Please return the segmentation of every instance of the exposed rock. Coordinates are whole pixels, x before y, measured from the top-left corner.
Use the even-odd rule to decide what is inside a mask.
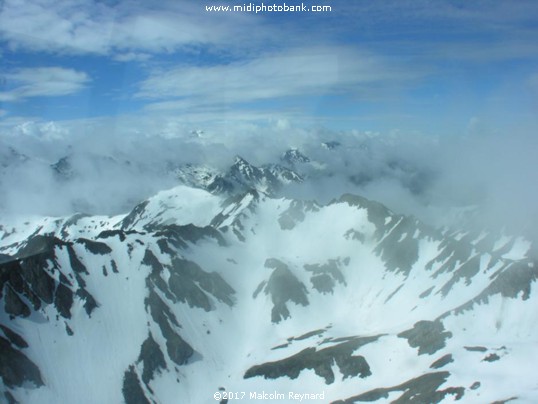
[[[430,365],[430,368],[434,369],[438,369],[447,365],[448,364],[453,362],[454,361],[452,355],[453,354],[447,354],[437,360]]]
[[[331,259],[323,264],[311,264],[313,265],[305,264],[304,266],[305,270],[313,273],[311,280],[313,287],[321,293],[333,293],[335,282],[337,282],[345,286],[346,284],[345,279],[340,269],[340,259]]]
[[[416,404],[431,403],[440,403],[448,395],[454,395],[457,401],[464,395],[464,387],[450,387],[443,390],[438,390],[440,386],[444,384],[450,374],[449,372],[437,372],[435,373],[429,373],[410,380],[397,386],[386,388],[378,388],[347,399],[334,402],[331,404],[349,404],[368,401],[375,401],[383,399],[388,399],[389,393],[402,390],[403,394],[395,400],[390,402],[394,404],[401,404],[412,403]]]
[[[289,317],[290,313],[286,305],[288,301],[305,306],[309,304],[308,300],[306,287],[292,274],[287,265],[276,259],[272,258],[266,260],[265,267],[274,269],[264,289],[264,293],[271,296],[273,307],[271,315],[272,322],[277,323]]]
[[[37,387],[44,385],[40,372],[37,366],[25,355],[20,351],[13,348],[8,340],[0,336],[0,376],[7,387],[22,387],[25,382],[32,382],[36,388]]]
[[[354,337],[349,341],[333,346],[319,350],[312,348],[307,348],[288,358],[277,361],[254,366],[248,369],[244,376],[245,379],[257,376],[262,376],[266,379],[274,379],[287,376],[295,380],[303,369],[313,369],[316,374],[324,379],[326,384],[332,384],[335,380],[335,376],[332,370],[333,363],[337,365],[343,375],[343,379],[350,377],[359,377],[363,378],[371,375],[370,367],[363,356],[353,355],[353,352],[362,346],[377,340],[379,336],[372,337]]]
[[[12,330],[3,325],[0,325],[0,328],[4,334],[8,339],[11,343],[19,348],[27,348],[28,346],[27,342],[18,334]]]
[[[83,238],[78,238],[76,242],[83,245],[90,253],[94,254],[103,255],[109,254],[113,251],[112,250],[108,245],[102,242],[95,241]]]
[[[12,286],[7,285],[4,290],[5,290],[4,295],[5,312],[10,315],[15,316],[27,317],[31,314],[31,310],[11,287]]]
[[[465,346],[464,349],[471,352],[486,352],[487,350],[487,348],[486,347],[478,346]]]
[[[66,286],[64,284],[60,283],[56,289],[54,303],[54,305],[62,317],[67,318],[71,318],[71,314],[70,311],[73,304],[73,292]]]
[[[438,320],[436,321],[420,321],[416,323],[413,328],[398,334],[398,337],[407,339],[410,346],[416,348],[417,346],[419,355],[426,354],[432,354],[445,347],[445,340],[452,337],[452,333],[444,330],[443,324]]]
[[[150,333],[146,339],[142,344],[140,353],[138,358],[138,362],[142,362],[143,366],[142,381],[147,385],[153,377],[155,373],[158,369],[166,369],[166,364],[164,356],[159,346],[155,341]]]
[[[179,365],[185,364],[194,353],[194,351],[190,345],[186,342],[176,333],[175,329],[180,327],[176,318],[168,307],[152,289],[145,301],[146,308],[150,313],[153,319],[159,326],[163,335],[166,340],[167,353],[172,361]]]
[[[492,362],[496,361],[500,359],[500,356],[494,353],[492,353],[488,355],[482,360],[488,362]]]
[[[126,404],[151,404],[151,403],[146,396],[140,384],[140,381],[133,366],[130,366],[128,370],[124,374],[122,393]]]

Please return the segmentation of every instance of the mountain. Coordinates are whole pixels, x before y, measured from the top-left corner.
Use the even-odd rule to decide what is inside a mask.
[[[306,156],[300,151],[296,148],[291,148],[284,152],[281,157],[281,161],[285,164],[291,167],[294,167],[299,164],[306,163],[310,163],[310,158]]]
[[[123,170],[137,169],[141,171],[144,167],[131,167],[131,162],[126,159],[122,160],[108,155],[89,153],[74,153],[62,157],[50,166],[54,175],[59,179],[64,181],[71,180],[79,181],[82,177],[90,175],[102,177],[108,176],[113,173]]]
[[[445,204],[446,198],[437,197],[440,189],[438,173],[423,162],[400,152],[401,148],[376,138],[367,138],[358,135],[339,137],[339,141],[331,140],[328,134],[299,142],[300,148],[285,144],[268,147],[262,146],[254,154],[249,145],[238,147],[216,143],[218,139],[197,129],[181,138],[142,138],[125,141],[110,139],[103,143],[84,137],[80,142],[62,141],[31,141],[13,137],[8,144],[0,144],[0,184],[10,192],[0,193],[0,214],[32,212],[43,215],[65,215],[80,211],[95,214],[118,214],[130,209],[136,202],[147,198],[159,191],[181,184],[228,196],[254,189],[272,196],[300,197],[325,201],[334,195],[326,190],[336,188],[338,194],[346,192],[367,194],[376,198],[377,184],[393,183],[408,193],[421,204]],[[480,201],[473,200],[465,204],[474,204]]]
[[[341,143],[337,141],[328,141],[326,142],[321,143],[321,144],[322,147],[328,150],[334,150],[341,146]]]
[[[440,231],[410,216],[399,215],[379,203],[348,193],[325,204],[271,196],[256,189],[228,196],[180,185],[139,203],[128,214],[111,217],[79,215],[61,218],[41,217],[4,220],[0,228],[0,385],[4,399],[11,403],[122,403],[226,403],[227,394],[250,403],[258,399],[342,403],[379,402],[531,402],[538,400],[532,364],[537,355],[537,297],[535,292],[538,269],[531,245],[525,238],[484,232]],[[258,168],[239,158],[223,177],[235,184],[268,184],[268,168]]]
[[[278,164],[268,164],[258,167],[251,164],[240,156],[236,156],[232,165],[226,170],[222,172],[216,169],[202,165],[187,164],[177,167],[171,169],[172,173],[182,184],[206,190],[216,194],[221,194],[232,195],[254,189],[269,195],[278,195],[282,188],[290,184],[303,182],[302,176],[290,169]]]
[[[0,168],[4,169],[11,166],[21,164],[28,160],[29,157],[10,146],[2,144],[0,151]]]

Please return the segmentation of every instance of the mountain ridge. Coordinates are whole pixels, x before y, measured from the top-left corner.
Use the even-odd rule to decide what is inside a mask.
[[[282,391],[325,392],[326,399],[336,402],[358,402],[367,399],[423,397],[439,402],[452,397],[471,402],[489,396],[491,401],[513,396],[534,397],[525,377],[511,378],[498,389],[490,372],[507,377],[502,364],[516,362],[535,334],[530,317],[515,328],[510,317],[535,301],[536,264],[516,237],[472,237],[455,233],[451,236],[421,223],[413,217],[396,214],[379,203],[348,193],[325,204],[275,197],[253,190],[228,198],[180,185],[144,201],[127,214],[113,217],[77,215],[66,218],[41,218],[22,227],[4,225],[0,230],[2,261],[2,344],[7,355],[24,355],[31,364],[18,373],[34,384],[34,388],[6,379],[10,364],[0,366],[5,399],[21,402],[50,402],[80,399],[82,392],[90,401],[107,398],[116,402],[173,402],[179,391],[190,402],[212,402],[211,390],[223,385],[229,391]],[[96,361],[88,359],[83,375],[99,381],[103,391],[85,390],[78,378],[68,375],[80,366],[77,357],[86,348],[101,358],[112,355],[123,343],[104,380]],[[459,366],[471,362],[480,372],[463,377]],[[504,310],[502,317],[486,315],[477,324],[476,313],[493,313]],[[481,352],[465,349],[470,346],[483,346]],[[122,338],[127,329],[131,337],[128,343]],[[390,372],[391,360],[399,371]],[[409,360],[416,365],[402,367]],[[20,281],[11,277],[20,272]],[[106,347],[100,342],[107,335]]]

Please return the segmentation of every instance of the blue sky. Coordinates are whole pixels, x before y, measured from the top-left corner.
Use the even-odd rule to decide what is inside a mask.
[[[464,134],[470,132],[535,131],[538,127],[538,3],[534,1],[448,1],[404,0],[392,1],[306,0],[307,4],[331,5],[331,13],[206,13],[205,5],[246,3],[210,0],[180,1],[101,1],[5,0],[0,2],[0,127],[9,128],[29,122],[75,122],[83,126],[88,120],[113,119],[125,126],[143,118],[151,121],[184,122],[197,127],[216,124],[289,122],[302,126],[381,131],[399,130],[441,134]]]

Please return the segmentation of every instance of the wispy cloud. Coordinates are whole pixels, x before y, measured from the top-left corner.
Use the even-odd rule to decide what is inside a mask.
[[[305,116],[310,123],[323,116],[339,122],[359,116],[383,116],[376,121],[387,128],[402,127],[402,119],[397,118],[389,125],[384,117],[406,115],[407,126],[445,119],[457,132],[471,116],[479,116],[485,104],[484,95],[506,98],[509,108],[490,107],[494,119],[521,111],[516,102],[524,97],[518,91],[506,95],[506,88],[518,88],[538,62],[538,32],[533,24],[538,16],[538,4],[530,0],[509,3],[495,0],[466,2],[415,0],[355,1],[331,0],[331,13],[205,13],[205,2],[200,0],[164,1],[22,0],[0,0],[0,46],[5,48],[6,66],[37,66],[44,60],[49,65],[91,72],[92,82],[72,80],[63,90],[29,80],[0,89],[0,101],[28,99],[41,92],[51,95],[70,94],[86,84],[92,91],[90,105],[108,105],[102,111],[134,111],[151,115],[182,114],[184,119],[201,121],[217,117],[250,120]],[[63,109],[65,101],[57,97],[58,105],[48,104],[46,119],[68,119],[86,112]],[[33,115],[38,109],[28,100],[27,108],[7,109],[10,116]],[[222,0],[223,4],[239,4],[234,0]],[[120,93],[116,100],[110,95]]]
[[[149,109],[179,109],[221,104],[230,106],[235,104],[289,97],[327,96],[346,93],[355,96],[367,95],[372,96],[382,82],[384,87],[401,85],[421,77],[428,72],[421,70],[411,70],[369,52],[360,52],[351,48],[339,47],[316,47],[288,50],[280,53],[268,54],[250,60],[224,64],[198,67],[192,66],[182,66],[169,69],[155,71],[142,85],[137,97],[162,101],[150,105]]]
[[[232,13],[225,16],[204,13],[202,3],[198,1],[170,2],[151,3],[150,8],[146,2],[134,1],[115,2],[114,4],[89,0],[77,0],[68,2],[51,0],[34,1],[30,0],[6,0],[0,4],[0,38],[7,42],[13,49],[25,49],[50,53],[115,55],[132,60],[132,56],[144,53],[170,53],[186,47],[209,46],[223,42],[229,47],[240,47],[240,39],[246,37],[253,20],[242,14]],[[251,38],[257,34],[250,34]]]
[[[76,70],[57,67],[42,67],[38,68],[24,68],[4,75],[4,79],[8,86],[13,88],[6,91],[0,92],[0,102],[18,101],[32,97],[49,96],[62,96],[75,93],[83,89],[90,80],[87,74]]]

